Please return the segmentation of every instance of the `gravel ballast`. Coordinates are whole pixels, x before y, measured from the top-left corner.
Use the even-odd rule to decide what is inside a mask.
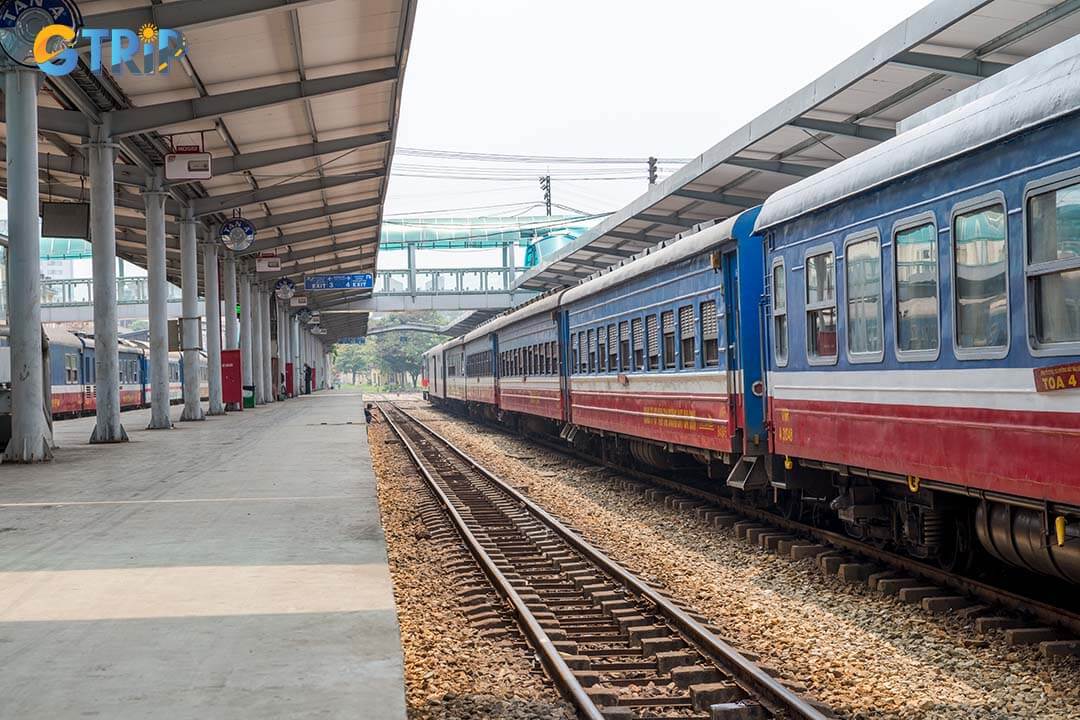
[[[386,538],[404,654],[407,708],[410,720],[542,720],[572,718],[573,713],[537,668],[530,654],[512,643],[513,636],[484,637],[464,616],[452,577],[446,571],[447,566],[468,556],[462,549],[433,539],[419,512],[429,496],[407,454],[385,422],[377,422],[368,428],[372,459],[377,478],[379,504]]]
[[[722,638],[751,653],[845,717],[901,719],[1010,718],[1080,718],[1080,663],[1074,658],[1044,659],[1034,647],[1010,647],[998,631],[978,636],[969,625],[948,616],[931,615],[920,608],[820,573],[810,561],[792,562],[738,540],[730,530],[713,528],[691,514],[677,512],[613,480],[619,474],[606,468],[587,465],[490,428],[431,409],[424,403],[401,403],[503,479],[522,486],[540,505],[577,528],[589,540],[662,590],[703,612],[722,632]]]

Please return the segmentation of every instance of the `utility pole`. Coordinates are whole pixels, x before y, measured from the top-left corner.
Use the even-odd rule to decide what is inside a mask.
[[[551,175],[547,175],[539,178],[540,186],[544,193],[544,200],[546,208],[546,215],[550,217],[552,213],[551,208],[552,204],[551,193]]]
[[[648,185],[655,185],[657,181],[657,158],[650,156],[647,161],[648,163]]]

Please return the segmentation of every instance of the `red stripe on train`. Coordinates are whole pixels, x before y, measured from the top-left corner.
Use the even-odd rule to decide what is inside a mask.
[[[1080,505],[1080,473],[1076,468],[1076,448],[1080,446],[1080,413],[1033,412],[970,408],[783,400],[772,399],[770,405],[774,451],[781,454],[937,480],[966,487]]]
[[[720,395],[700,398],[663,395],[599,392],[584,392],[573,390],[571,394],[571,420],[574,424],[639,437],[693,447],[729,452],[733,450],[732,438],[736,425],[729,413],[729,397]]]

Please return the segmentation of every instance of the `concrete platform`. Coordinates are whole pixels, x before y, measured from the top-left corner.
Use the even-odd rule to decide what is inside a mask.
[[[0,466],[0,718],[166,718],[173,720],[220,718],[405,718],[405,703],[400,640],[359,394],[328,392],[196,423],[180,423],[171,431],[147,431],[148,410],[122,415],[132,443],[112,446],[87,446],[94,419],[58,422],[56,461],[43,466]]]

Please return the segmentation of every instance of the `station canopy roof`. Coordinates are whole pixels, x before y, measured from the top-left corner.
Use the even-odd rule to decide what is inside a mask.
[[[518,281],[519,288],[541,290],[575,284],[607,264],[613,264],[706,220],[723,219],[762,202],[770,194],[894,136],[899,122],[1014,64],[1080,34],[1080,0],[936,0],[810,84],[758,116],[570,244],[548,262],[525,273]]]
[[[213,180],[167,184],[167,261],[171,280],[179,281],[178,216],[181,204],[193,206],[198,219],[210,228],[239,212],[257,227],[256,243],[244,255],[273,251],[282,259],[282,272],[300,284],[304,274],[375,272],[379,233],[416,4],[414,0],[82,0],[79,4],[85,27],[138,29],[146,23],[183,32],[188,53],[164,75],[139,76],[129,73],[91,72],[85,51],[79,67],[71,75],[48,78],[39,98],[41,200],[87,200],[90,191],[85,149],[90,126],[107,123],[117,144],[116,189],[118,255],[145,267],[146,259],[144,200],[139,194],[149,171],[161,164],[172,145],[201,145],[213,155]],[[366,313],[338,317],[323,342],[366,333]],[[348,292],[323,291],[311,296],[311,307],[348,297]]]

